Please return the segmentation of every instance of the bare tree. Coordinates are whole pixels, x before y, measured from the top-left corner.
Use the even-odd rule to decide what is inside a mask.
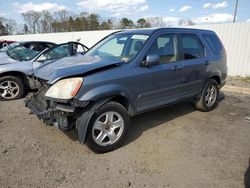
[[[195,25],[195,24],[192,20],[188,19],[181,19],[178,23],[178,25],[183,26],[188,26]]]
[[[15,33],[16,32],[16,28],[17,24],[15,20],[11,19],[3,18],[5,17],[0,17],[0,31],[1,29],[0,33],[3,35],[10,35]]]
[[[80,12],[79,18],[81,19],[82,25],[82,30],[90,30],[90,28],[88,20],[90,14],[87,12],[82,12],[81,14]]]
[[[17,24],[15,20],[13,19],[7,19],[6,22],[6,30],[8,35],[11,35],[15,33],[16,32]]]
[[[95,14],[94,15],[93,13],[89,15],[88,20],[90,30],[99,30],[100,26],[99,28],[100,25],[99,20],[99,15]]]
[[[41,17],[39,21],[39,23],[38,27],[39,33],[48,33],[52,32],[52,27],[53,17],[48,11],[44,11],[40,13]]]
[[[112,24],[111,30],[112,29],[118,29],[120,26],[120,22],[121,20],[117,18],[113,17],[110,19],[109,19]]]
[[[54,20],[52,24],[53,30],[56,32],[64,32],[69,31],[68,25],[68,21],[70,16],[72,16],[74,15],[70,12],[65,10],[61,10],[54,13]]]
[[[134,25],[133,21],[127,18],[122,18],[121,22],[120,20],[120,25],[122,29],[127,29],[135,27],[134,26]]]
[[[163,20],[163,17],[150,17],[152,18],[147,18],[147,20],[146,20],[150,25],[152,27],[164,27],[169,25]]]
[[[27,25],[31,33],[35,34],[38,28],[39,18],[40,20],[41,14],[39,12],[33,11],[28,11],[30,12],[22,13],[22,14],[25,24]]]
[[[150,27],[150,23],[149,23],[145,20],[147,19],[141,18],[137,20],[137,27],[140,28],[149,28]]]
[[[66,10],[61,10],[53,13],[46,11],[39,12],[31,11],[21,14],[24,20],[24,24],[17,24],[14,20],[2,18],[0,16],[0,33],[5,35],[10,34],[24,34],[33,33],[31,34],[40,33],[63,32],[79,31],[94,30],[100,30],[118,29],[122,28],[127,29],[139,27],[140,28],[146,27],[150,27],[152,22],[152,26],[163,26],[163,19],[160,17],[152,18],[148,22],[148,19],[143,18],[139,19],[134,23],[131,19],[125,18],[120,19],[116,18],[102,18],[97,14],[93,13],[83,12],[75,16],[73,13]]]
[[[7,35],[6,28],[3,24],[3,21],[2,21],[0,16],[0,36]]]
[[[103,30],[110,30],[112,27],[112,23],[110,19],[106,20],[108,21],[103,21],[100,25],[100,29]]]

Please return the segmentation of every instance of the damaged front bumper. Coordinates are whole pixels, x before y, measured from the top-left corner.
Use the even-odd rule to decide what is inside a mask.
[[[71,128],[75,126],[75,123],[78,115],[80,114],[79,111],[86,107],[89,103],[88,101],[81,102],[74,100],[61,100],[49,98],[48,99],[45,95],[49,88],[49,86],[45,84],[39,89],[40,90],[36,93],[35,93],[28,98],[25,102],[26,107],[28,107],[32,112],[34,114],[46,124],[49,125],[53,125],[57,127],[62,130],[66,130]]]

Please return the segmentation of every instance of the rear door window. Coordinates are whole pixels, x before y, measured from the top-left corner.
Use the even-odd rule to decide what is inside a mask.
[[[204,56],[204,49],[200,41],[196,35],[188,34],[182,34],[180,37],[184,60],[197,59],[203,58]]]

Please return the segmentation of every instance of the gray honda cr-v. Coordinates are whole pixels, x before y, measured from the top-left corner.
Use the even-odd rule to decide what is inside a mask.
[[[38,68],[35,72],[34,78],[42,84],[39,91],[26,100],[26,105],[35,114],[47,124],[57,126],[62,130],[74,128],[78,131],[79,141],[87,144],[94,152],[106,152],[116,149],[125,141],[130,125],[130,118],[143,112],[188,99],[193,99],[195,107],[202,111],[211,111],[216,105],[220,88],[224,85],[227,74],[226,54],[223,46],[214,31],[177,28],[162,28],[160,29],[132,30],[116,32],[105,38],[94,46],[83,57],[69,57]]]

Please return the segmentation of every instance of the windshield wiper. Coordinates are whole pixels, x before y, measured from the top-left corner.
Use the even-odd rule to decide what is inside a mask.
[[[6,45],[8,48],[9,49],[11,49],[11,47],[7,42]]]
[[[22,61],[22,58],[21,57],[19,57],[19,55],[12,48],[11,49],[9,49],[9,51],[6,51],[6,54],[10,57],[16,60],[18,60],[18,61]],[[14,57],[10,54],[13,53]],[[10,51],[10,52],[9,52]]]
[[[11,47],[7,42],[6,45],[9,51],[11,48]],[[6,52],[1,49],[0,50],[0,51],[1,52]],[[3,49],[5,47],[4,45]],[[6,49],[6,51],[7,51],[7,50]]]

